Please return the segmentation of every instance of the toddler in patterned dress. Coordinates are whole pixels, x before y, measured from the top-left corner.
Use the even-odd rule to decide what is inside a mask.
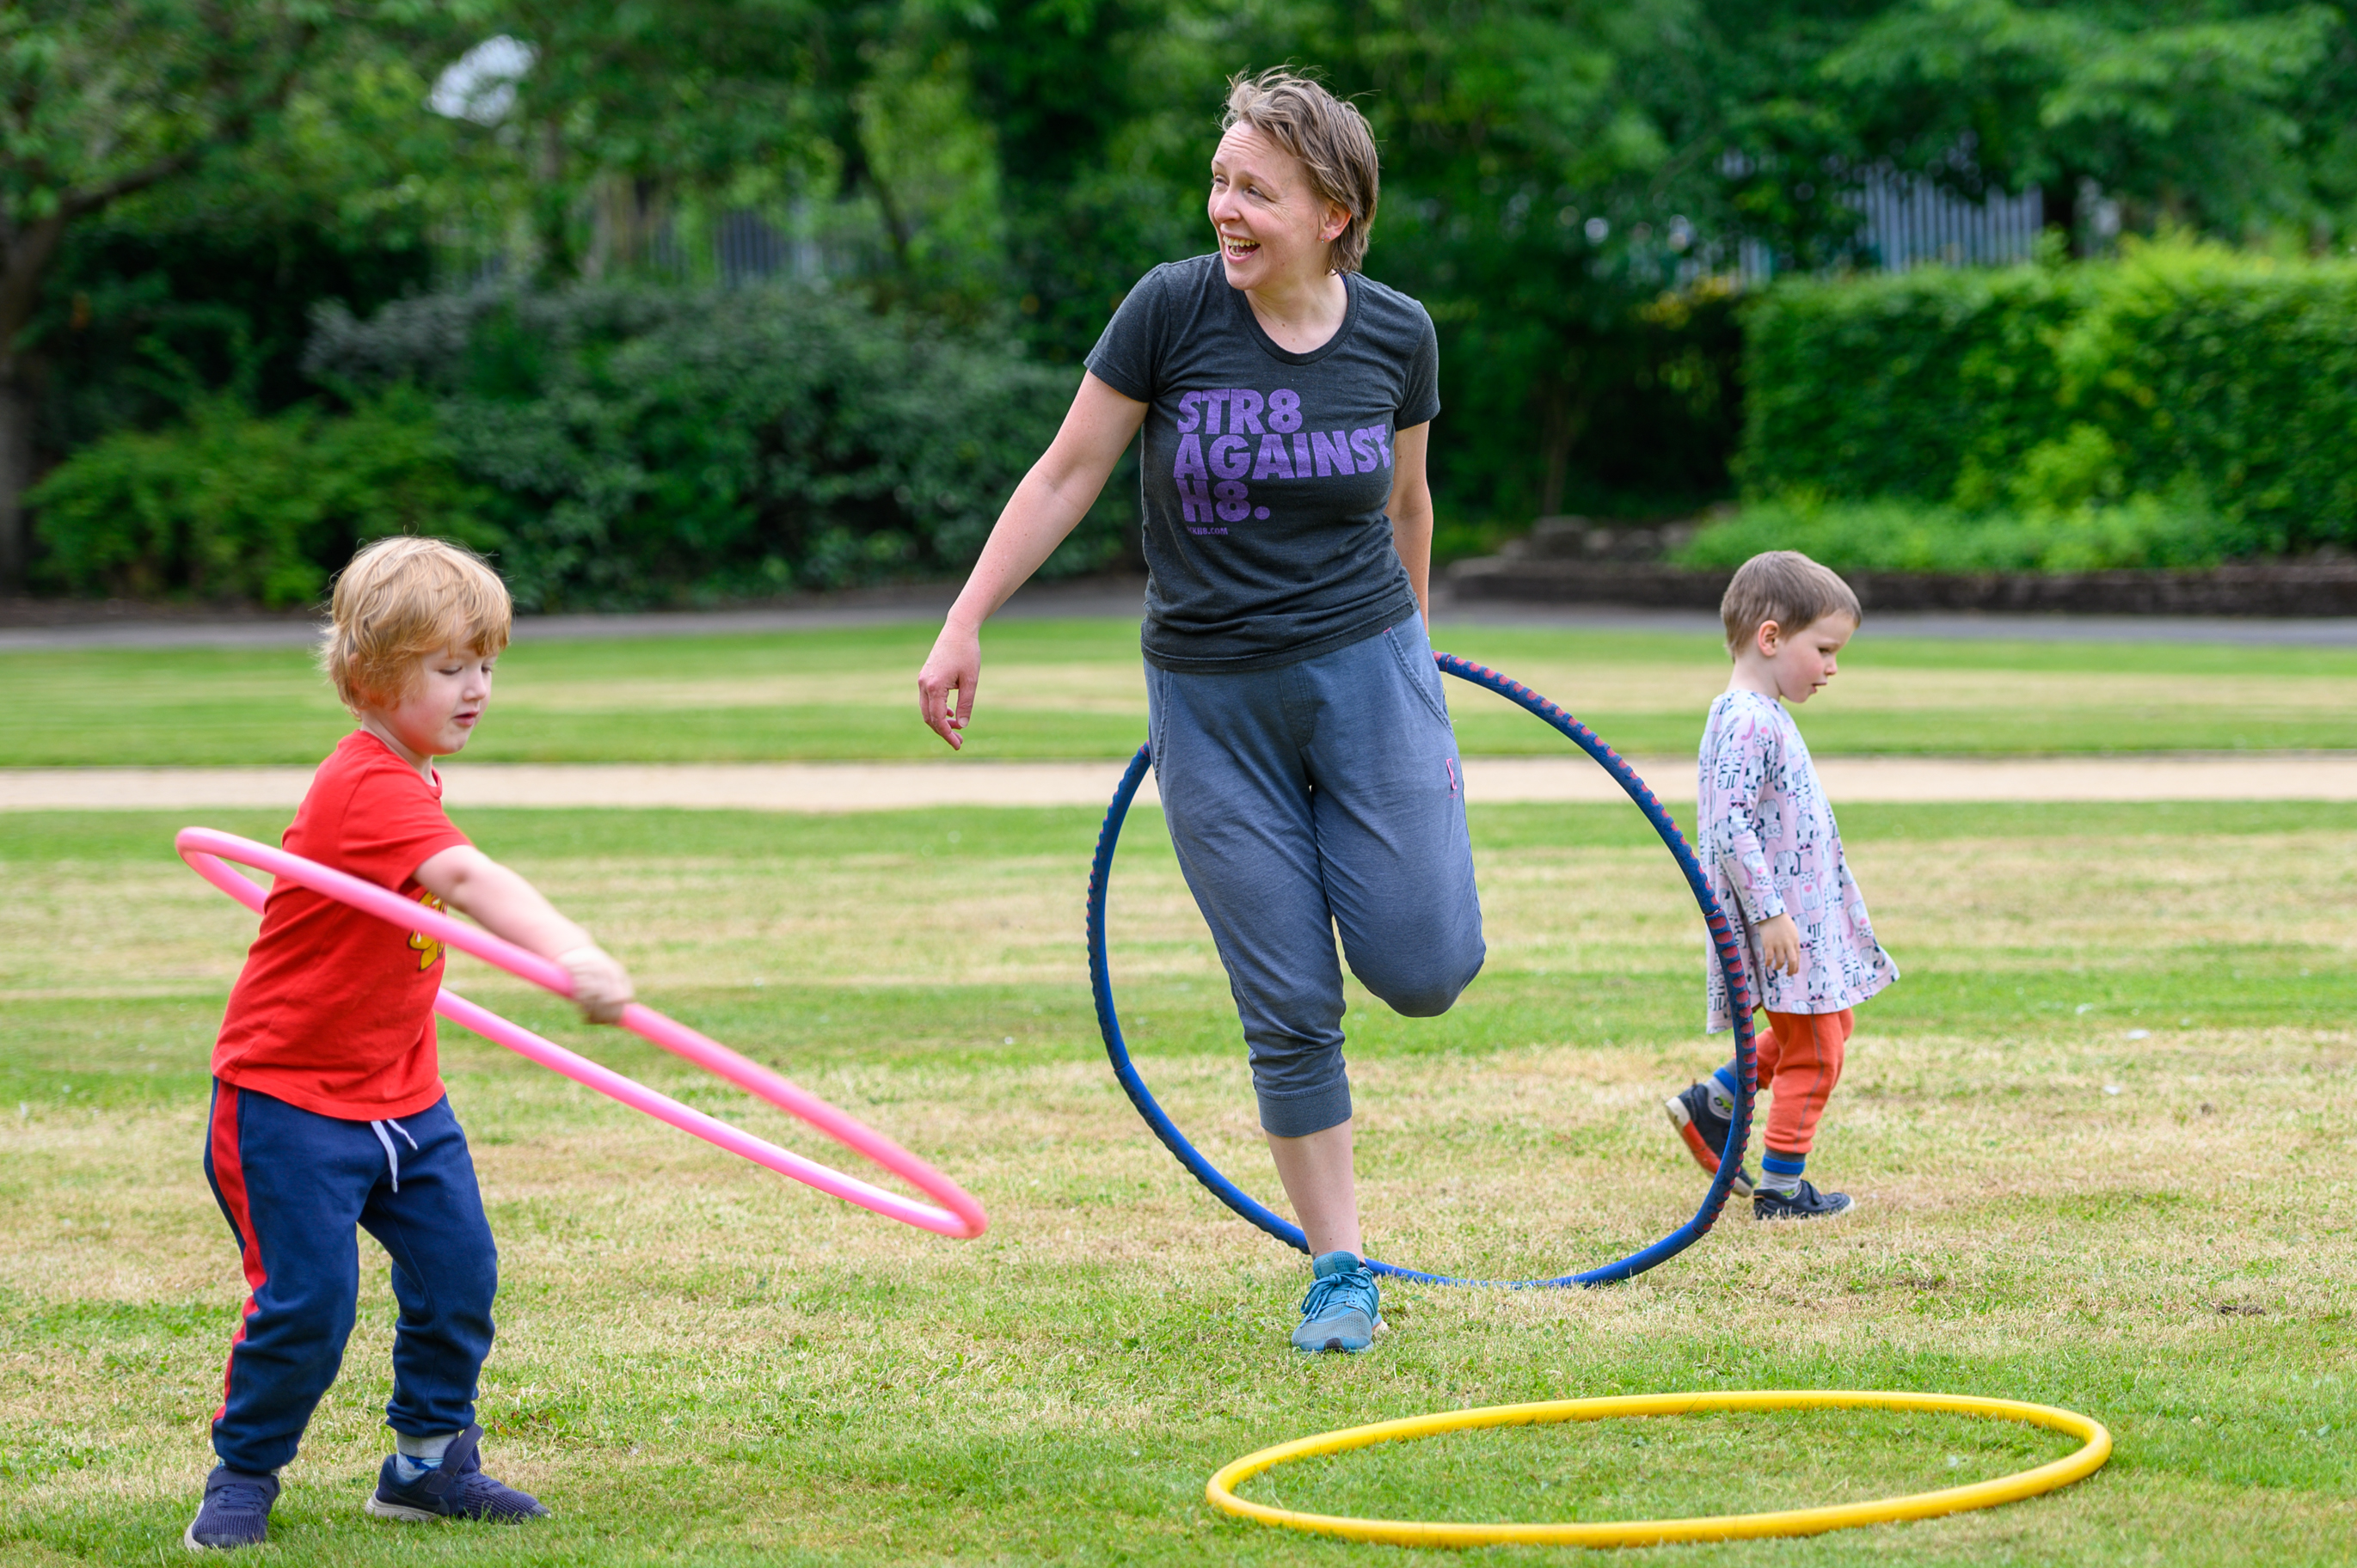
[[[1698,852],[1720,906],[1741,931],[1746,987],[1768,1020],[1757,1041],[1757,1085],[1770,1096],[1760,1179],[1739,1168],[1732,1188],[1751,1195],[1757,1219],[1825,1219],[1853,1207],[1848,1195],[1821,1192],[1802,1176],[1820,1117],[1839,1078],[1855,1007],[1899,978],[1897,969],[1876,940],[1864,902],[1846,865],[1835,820],[1803,741],[1783,704],[1805,702],[1837,672],[1836,655],[1860,625],[1859,601],[1837,575],[1796,552],[1756,555],[1737,572],[1722,600],[1722,617],[1734,669],[1727,690],[1712,705],[1699,752]],[[1734,1061],[1666,1101],[1670,1118],[1699,1165],[1715,1175],[1728,1135],[1737,1082]],[[1733,1027],[1733,1004],[1715,954],[1707,961],[1708,1031]]]

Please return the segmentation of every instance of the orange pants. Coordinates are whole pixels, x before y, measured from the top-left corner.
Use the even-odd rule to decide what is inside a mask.
[[[1764,1144],[1770,1152],[1800,1156],[1811,1151],[1814,1130],[1843,1068],[1846,1044],[1855,1026],[1852,1009],[1824,1015],[1766,1014],[1770,1027],[1755,1039],[1757,1087],[1762,1092],[1774,1089],[1767,1122]]]

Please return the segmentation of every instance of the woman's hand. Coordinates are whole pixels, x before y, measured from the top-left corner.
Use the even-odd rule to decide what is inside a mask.
[[[1756,927],[1764,965],[1770,972],[1796,976],[1801,972],[1802,952],[1797,926],[1788,912],[1771,918]]]
[[[919,677],[920,718],[954,750],[963,746],[962,732],[971,718],[981,660],[979,629],[1078,524],[1143,422],[1147,404],[1122,395],[1090,371],[1083,379],[1056,439],[1016,487]]]
[[[952,618],[945,624],[919,677],[920,715],[928,725],[954,749],[962,747],[962,732],[971,717],[982,659],[978,632]]]

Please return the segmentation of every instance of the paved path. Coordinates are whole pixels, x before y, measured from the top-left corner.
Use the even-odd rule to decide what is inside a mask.
[[[1874,637],[2047,641],[2181,641],[2260,645],[2357,647],[2357,618],[2287,619],[1943,612],[1882,612],[1869,622]],[[886,624],[938,623],[955,596],[952,586],[917,585],[847,592],[806,605],[750,610],[524,617],[518,621],[518,636],[534,639],[598,639],[760,633]],[[81,648],[288,647],[308,645],[317,635],[309,618],[284,616],[168,619],[144,613],[70,624],[0,627],[0,653]],[[1718,632],[1718,618],[1708,612],[1591,606],[1553,606],[1480,602],[1452,605],[1444,595],[1435,615],[1443,647],[1448,628],[1497,626],[1562,629],[1640,630],[1710,635]],[[1143,581],[1099,580],[1028,585],[999,614],[1006,618],[1137,618],[1142,609]]]
[[[944,763],[909,764],[455,765],[446,774],[446,800],[456,807],[679,808],[839,811],[937,806],[1103,806],[1122,772],[1120,762]],[[2054,802],[2230,800],[2357,800],[2357,753],[2058,758],[1824,758],[1818,763],[1829,794],[1839,802],[2037,801]],[[293,810],[308,784],[311,768],[293,767],[0,769],[0,810]],[[1585,757],[1469,757],[1464,761],[1469,799],[1491,802],[1582,802],[1620,799],[1610,779]],[[1632,759],[1639,772],[1665,800],[1690,801],[1695,794],[1692,757],[1652,757]],[[1157,800],[1150,778],[1139,796],[1144,804]]]

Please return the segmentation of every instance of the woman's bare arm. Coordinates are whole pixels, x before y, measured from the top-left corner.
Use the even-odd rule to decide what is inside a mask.
[[[1148,405],[1127,397],[1088,372],[1054,441],[1016,488],[918,678],[920,718],[953,748],[959,747],[974,705],[981,660],[978,629],[1048,558],[1092,505],[1116,462],[1139,430]]]
[[[1397,431],[1393,440],[1394,482],[1386,510],[1392,521],[1395,549],[1408,574],[1427,632],[1431,625],[1428,586],[1434,514],[1426,468],[1430,427],[1428,423]]]

